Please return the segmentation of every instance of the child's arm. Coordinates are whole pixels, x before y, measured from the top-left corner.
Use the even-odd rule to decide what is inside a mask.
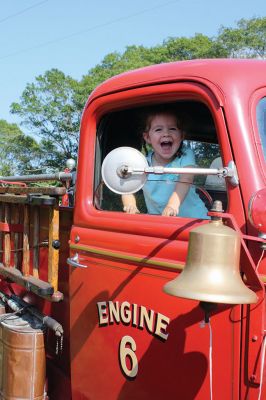
[[[190,188],[190,184],[193,183],[194,176],[191,174],[185,174],[181,176],[182,182],[180,181],[176,183],[175,189],[174,191],[170,197],[166,206],[162,213],[163,216],[177,216],[179,212],[179,209],[181,204],[185,198]]]
[[[123,211],[127,213],[132,214],[140,213],[140,212],[137,207],[136,202],[135,196],[132,194],[124,194],[123,196],[122,194]]]

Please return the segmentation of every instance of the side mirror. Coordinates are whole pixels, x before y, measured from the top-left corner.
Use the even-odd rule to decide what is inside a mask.
[[[169,168],[161,166],[149,166],[145,156],[139,151],[134,148],[128,147],[120,147],[111,151],[105,158],[102,165],[102,177],[104,182],[109,189],[118,194],[131,194],[136,192],[144,186],[147,178],[147,174],[185,174],[187,173],[195,175],[216,175],[224,178],[228,178],[230,183],[234,186],[237,186],[239,182],[236,167],[233,161],[230,161],[227,166],[219,168],[198,168],[194,167],[180,168]]]
[[[260,232],[260,236],[265,237],[266,239],[266,188],[264,188],[254,193],[249,202],[248,211],[249,215],[249,219],[252,225]]]

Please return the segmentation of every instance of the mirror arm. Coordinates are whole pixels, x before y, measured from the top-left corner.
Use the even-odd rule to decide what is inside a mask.
[[[126,164],[122,165],[117,168],[117,174],[120,178],[125,179],[129,178],[133,175],[145,173],[146,174],[182,174],[205,175],[216,175],[223,178],[229,178],[229,182],[234,186],[238,186],[239,182],[238,176],[235,164],[233,161],[230,161],[227,167],[219,168],[221,169],[201,168],[190,167],[182,168],[169,168],[161,166],[148,167],[138,168],[132,167]]]

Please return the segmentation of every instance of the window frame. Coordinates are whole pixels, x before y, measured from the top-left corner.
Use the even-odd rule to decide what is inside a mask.
[[[81,128],[82,132],[80,146],[79,159],[79,182],[77,186],[76,206],[77,210],[74,217],[74,223],[82,226],[99,227],[104,225],[106,230],[121,232],[136,233],[151,234],[153,236],[159,234],[154,229],[153,225],[159,223],[161,227],[160,234],[163,237],[168,237],[178,225],[183,226],[189,223],[199,221],[191,218],[183,218],[181,217],[169,218],[156,215],[130,215],[122,212],[102,210],[97,209],[93,204],[94,186],[94,165],[96,141],[96,129],[97,125],[101,119],[106,113],[114,111],[121,110],[135,106],[141,107],[141,106],[181,100],[199,101],[205,104],[209,109],[212,115],[217,133],[218,141],[220,146],[223,163],[226,164],[233,158],[222,108],[221,103],[210,89],[201,83],[195,82],[175,82],[126,90],[118,93],[114,93],[99,97],[92,100],[88,109],[84,111],[84,115]],[[90,148],[90,154],[89,161],[85,150]]]
[[[259,164],[265,183],[266,181],[266,152],[265,155],[262,146],[261,134],[260,133],[257,118],[257,107],[260,101],[264,98],[266,98],[266,87],[256,90],[252,95],[250,103],[251,117],[252,130],[255,144],[256,151],[258,156]]]

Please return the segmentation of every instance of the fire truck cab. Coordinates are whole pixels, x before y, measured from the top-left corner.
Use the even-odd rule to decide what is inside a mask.
[[[25,259],[19,280],[11,269],[20,269],[12,257],[3,259],[0,269],[2,280],[0,290],[10,296],[15,295],[57,321],[64,330],[64,340],[59,346],[52,333],[44,333],[46,358],[46,391],[50,399],[141,400],[153,399],[216,400],[262,399],[266,397],[265,337],[266,225],[266,60],[195,60],[151,66],[124,73],[108,80],[96,88],[87,101],[82,117],[76,181],[73,208],[60,205],[60,193],[47,195],[56,199],[56,203],[27,203],[28,223],[11,220],[8,232],[5,218],[1,224],[3,240],[9,235],[11,241],[18,233],[13,225],[21,223],[29,234],[29,266],[25,273]],[[198,168],[227,171],[224,175],[195,174],[194,185],[209,211],[209,218],[169,217],[148,214],[141,189],[136,194],[140,213],[132,215],[123,212],[120,192],[112,191],[112,182],[103,179],[102,166],[112,151],[122,148],[108,165],[120,188],[126,182],[115,173],[124,163],[134,167],[139,155],[133,156],[129,162],[129,148],[143,153],[138,117],[150,106],[169,104],[187,115],[185,144],[194,150]],[[192,289],[185,287],[180,296],[175,290],[177,281],[189,266]],[[49,230],[48,248],[39,246],[38,264],[33,254],[38,241],[43,243]],[[37,242],[36,213],[38,208],[42,207]],[[235,276],[243,287],[243,299],[239,300]],[[219,274],[221,278],[211,294],[211,286]],[[205,234],[211,224],[220,226]],[[175,282],[172,290],[167,290],[168,282]],[[33,275],[38,282],[23,278]],[[57,250],[54,240],[61,242]],[[220,289],[226,296],[219,297]],[[53,271],[45,272],[50,265]],[[50,227],[44,227],[47,220]],[[7,244],[1,247],[8,250]]]

